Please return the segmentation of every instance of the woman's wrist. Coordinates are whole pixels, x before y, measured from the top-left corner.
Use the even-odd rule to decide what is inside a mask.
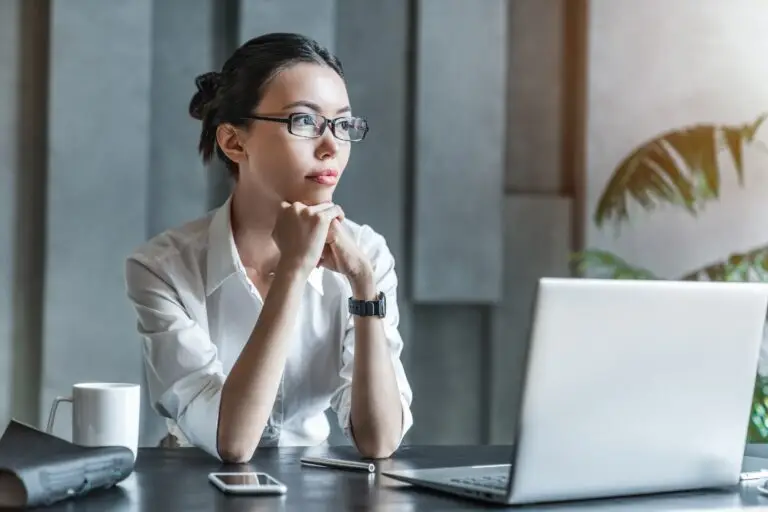
[[[295,262],[287,260],[281,260],[278,265],[275,271],[275,279],[285,280],[292,282],[306,281],[312,269],[308,270],[301,265],[301,262]]]
[[[348,276],[348,279],[352,290],[353,298],[360,300],[373,300],[377,294],[375,283],[372,270],[366,269],[358,273]]]

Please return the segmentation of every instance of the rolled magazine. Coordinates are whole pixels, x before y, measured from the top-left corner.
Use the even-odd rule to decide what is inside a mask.
[[[134,456],[129,448],[120,446],[108,447],[88,447],[76,445],[12,419],[0,439],[0,507],[33,507],[52,504],[67,499],[77,498],[98,489],[105,489],[113,486],[130,476],[134,466]]]

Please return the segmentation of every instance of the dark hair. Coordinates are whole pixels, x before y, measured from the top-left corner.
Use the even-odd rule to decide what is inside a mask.
[[[266,86],[277,73],[299,62],[315,63],[328,66],[344,78],[341,62],[328,50],[314,40],[299,34],[287,33],[271,33],[251,39],[238,48],[223,65],[221,72],[209,72],[198,76],[195,81],[198,90],[189,102],[189,114],[203,123],[198,147],[204,162],[209,162],[215,152],[227,166],[233,176],[237,175],[237,165],[228,158],[217,144],[216,137],[217,127],[224,122],[244,127],[249,121],[243,117],[249,115],[262,98]]]

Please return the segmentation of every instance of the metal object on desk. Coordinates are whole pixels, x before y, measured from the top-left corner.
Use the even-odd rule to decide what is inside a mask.
[[[743,481],[755,480],[764,479],[768,478],[768,469],[762,469],[755,471],[750,471],[742,472],[740,476],[740,480]]]
[[[360,462],[322,457],[317,457],[305,456],[300,459],[301,463],[307,465],[318,466],[342,469],[348,469],[366,471],[370,473],[375,473],[375,466],[373,463],[365,462]]]

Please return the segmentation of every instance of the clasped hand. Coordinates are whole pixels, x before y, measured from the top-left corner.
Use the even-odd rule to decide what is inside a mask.
[[[345,276],[351,280],[370,274],[372,265],[356,244],[349,233],[340,223],[346,217],[341,207],[331,202],[308,206],[299,202],[289,203],[284,201],[273,232],[273,237],[280,251],[280,266],[300,272],[307,277],[316,266],[322,266]]]

